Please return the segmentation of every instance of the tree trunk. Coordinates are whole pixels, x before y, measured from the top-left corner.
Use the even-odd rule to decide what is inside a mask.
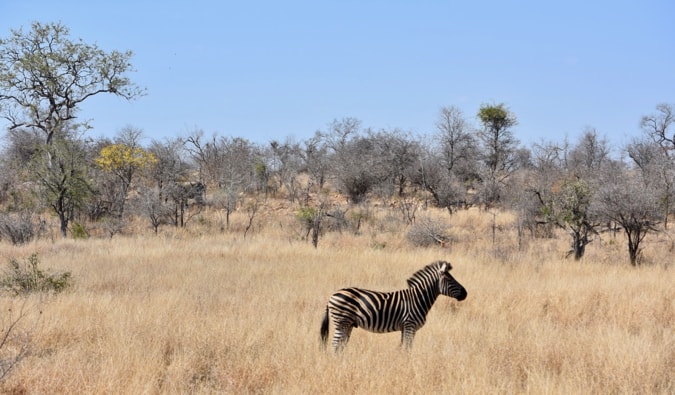
[[[630,262],[632,266],[637,266],[639,263],[639,247],[640,241],[639,232],[635,231],[635,232],[627,229],[626,231],[628,240],[628,245]]]
[[[64,238],[67,237],[67,228],[69,220],[67,215],[65,213],[61,212],[57,215],[59,215],[60,223],[60,229],[61,233]]]
[[[67,228],[69,221],[69,216],[65,207],[64,198],[63,196],[60,196],[52,207],[53,207],[59,218],[60,224],[60,230],[63,237],[67,237]]]
[[[185,199],[181,199],[180,206],[180,226],[182,229],[185,225],[184,219],[185,213],[186,204]]]
[[[586,232],[580,231],[573,231],[572,236],[573,234],[573,243],[572,248],[573,246],[574,259],[578,261],[582,258],[585,252],[585,248],[588,243],[588,237]]]
[[[665,205],[664,225],[664,230],[668,231],[668,218],[670,210],[670,196],[669,198],[670,191],[670,187],[668,187],[667,193],[665,199],[664,205]]]

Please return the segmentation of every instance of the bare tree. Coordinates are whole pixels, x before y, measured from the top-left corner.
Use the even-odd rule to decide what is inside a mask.
[[[638,168],[646,182],[650,184],[655,190],[659,198],[662,209],[662,220],[664,225],[664,229],[668,229],[668,218],[671,212],[672,201],[675,199],[675,160],[667,155],[667,151],[663,150],[661,146],[655,142],[645,139],[636,139],[626,146],[626,151],[635,164]]]
[[[343,153],[347,142],[358,136],[360,134],[361,126],[361,121],[355,118],[350,117],[346,117],[339,120],[335,119],[328,126],[328,132],[324,133],[323,136],[327,146],[330,149],[339,156],[342,151]]]
[[[275,140],[270,142],[270,147],[272,156],[271,171],[279,179],[279,183],[285,187],[289,201],[292,203],[296,200],[300,186],[297,179],[302,168],[302,150],[299,144],[288,138],[284,143],[280,143]]]
[[[578,176],[588,179],[597,173],[609,160],[610,149],[608,141],[604,138],[599,137],[596,130],[592,128],[587,128],[582,135],[578,143],[570,150],[567,163],[569,170]]]
[[[352,203],[358,203],[364,200],[378,182],[382,181],[382,170],[375,154],[377,146],[372,138],[362,135],[360,127],[361,122],[354,118],[344,118],[340,120],[335,120],[329,126],[329,131],[323,136],[331,155],[330,165],[331,169],[331,176],[335,179],[337,188],[343,193],[349,197]]]
[[[622,227],[628,239],[628,248],[630,263],[634,266],[641,264],[641,243],[649,232],[657,231],[656,226],[659,222],[660,214],[658,195],[654,189],[649,186],[642,177],[640,173],[612,169],[612,171],[604,174],[604,181],[600,186],[593,207],[598,216],[609,221],[614,221]]]
[[[555,224],[548,218],[553,212],[553,207],[556,200],[555,192],[560,190],[559,183],[566,178],[565,160],[567,151],[567,143],[544,142],[532,144],[532,164],[530,170],[521,173],[520,181],[515,184],[510,193],[511,204],[521,216],[520,223],[530,230],[531,234],[547,237],[552,237],[552,231]]]
[[[385,181],[390,174],[383,157],[377,154],[379,150],[378,144],[376,140],[370,136],[363,137],[359,136],[350,140],[341,148],[342,150],[335,159],[333,170],[337,183],[338,189],[347,196],[348,196],[351,202],[356,204],[364,201],[369,193],[379,184]]]
[[[414,173],[415,169],[415,165],[419,162],[419,157],[421,150],[420,143],[414,140],[410,134],[397,129],[391,131],[383,130],[376,133],[370,133],[369,138],[374,142],[374,150],[368,154],[378,162],[377,169],[381,170],[381,176],[384,184],[385,194],[388,198],[395,193],[398,197],[403,197],[405,189]],[[389,192],[393,187],[394,191]]]
[[[441,152],[442,161],[447,171],[453,173],[464,182],[468,182],[477,178],[477,160],[479,156],[478,144],[475,138],[471,133],[471,127],[465,119],[461,110],[453,106],[441,108],[436,125],[437,133],[436,138],[438,141]]]
[[[675,194],[675,131],[673,127],[675,123],[675,113],[672,105],[664,103],[657,105],[657,114],[644,116],[641,121],[640,125],[645,134],[661,148],[660,156],[652,151],[650,159],[643,155],[640,159],[637,147],[629,148],[629,154],[643,171],[650,169],[649,173],[653,179],[658,180],[660,184],[660,196],[662,200],[664,229],[668,229],[668,217],[671,212],[672,201]]]
[[[363,137],[361,131],[361,123],[358,119],[346,117],[340,120],[334,120],[328,127],[328,132],[321,134],[330,152],[330,174],[336,182],[336,188],[349,197],[352,203],[358,203],[362,201],[378,181],[374,167],[374,159],[371,154],[375,151],[375,146],[372,140],[367,137]]]
[[[416,171],[413,177],[413,182],[424,190],[431,194],[433,201],[437,207],[446,208],[451,213],[458,207],[467,205],[466,199],[467,191],[465,185],[456,177],[454,173],[448,171],[443,165],[443,160],[441,156],[427,149],[422,154],[416,166]]]
[[[190,219],[200,213],[205,201],[204,197],[206,190],[206,185],[200,182],[174,182],[167,187],[168,196],[174,203],[174,226],[184,227]]]
[[[225,206],[228,226],[230,213],[235,209],[241,194],[248,190],[251,190],[255,184],[255,167],[256,159],[260,157],[259,152],[254,145],[245,139],[239,138],[231,139],[220,139],[223,155],[223,167],[220,175],[219,184],[220,188],[224,193],[226,200]]]
[[[195,130],[193,134],[187,137],[185,141],[185,146],[190,157],[197,167],[198,173],[197,180],[212,185],[217,185],[221,181],[222,175],[226,160],[224,151],[227,144],[227,139],[219,138],[215,135],[205,140],[203,130]]]
[[[203,141],[203,135],[202,131],[198,131],[186,139],[187,148],[191,158],[198,165],[201,183],[211,182],[216,188],[217,204],[226,210],[226,223],[229,228],[230,213],[235,209],[241,193],[255,186],[256,168],[256,163],[260,164],[266,169],[262,170],[267,173],[266,163],[255,162],[262,156],[253,144],[243,138],[214,137],[206,142]]]
[[[4,136],[5,143],[0,151],[0,204],[7,204],[3,207],[10,211],[20,211],[23,207],[32,205],[28,202],[33,199],[33,192],[21,187],[30,177],[28,173],[29,165],[36,154],[40,153],[40,148],[42,144],[42,139],[37,130],[18,128],[9,130]]]
[[[675,112],[672,105],[664,103],[657,105],[656,109],[659,113],[655,114],[649,115],[643,117],[640,124],[641,128],[658,144],[667,152],[672,152],[675,148],[675,131],[670,130],[675,123]]]
[[[18,129],[9,129],[4,136],[6,143],[2,152],[3,154],[1,158],[3,162],[9,162],[17,168],[25,167],[40,150],[42,142],[40,135],[36,130],[32,129],[16,128]]]
[[[328,149],[323,136],[320,132],[316,132],[315,135],[304,142],[304,148],[302,155],[304,162],[304,166],[310,178],[310,184],[316,184],[319,190],[323,188],[326,178],[329,166],[328,161]]]
[[[163,141],[153,140],[149,146],[148,151],[153,154],[157,161],[153,167],[149,170],[149,176],[154,183],[158,190],[158,200],[165,200],[167,196],[167,189],[174,183],[190,179],[191,168],[185,157],[184,149],[185,147],[182,139],[177,138],[175,139],[167,139]]]
[[[138,214],[146,217],[149,221],[154,233],[157,234],[159,226],[168,222],[172,213],[172,208],[160,198],[160,192],[159,188],[155,187],[144,191],[138,196],[136,210]]]

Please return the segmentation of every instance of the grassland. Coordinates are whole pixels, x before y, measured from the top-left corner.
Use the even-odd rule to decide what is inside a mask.
[[[450,216],[440,210],[432,214],[447,219],[455,240],[445,248],[414,248],[404,240],[405,227],[391,220],[389,225],[364,224],[358,235],[349,232],[325,234],[317,249],[298,238],[298,224],[261,214],[256,227],[245,240],[237,226],[248,219],[234,216],[232,230],[219,232],[215,214],[184,231],[168,229],[156,237],[149,231],[106,239],[38,241],[21,247],[0,243],[0,264],[37,253],[42,268],[73,272],[74,286],[59,295],[33,294],[26,299],[3,295],[0,299],[1,314],[16,313],[22,307],[27,314],[17,331],[28,336],[32,351],[0,386],[0,392],[38,394],[94,393],[99,394],[221,393],[313,394],[318,393],[381,394],[442,393],[473,394],[525,393],[534,394],[620,394],[675,394],[675,285],[673,244],[669,235],[650,236],[645,242],[645,266],[630,268],[622,235],[604,236],[592,243],[580,263],[563,258],[569,243],[563,234],[559,239],[517,239],[512,217],[500,213],[492,240],[492,215],[474,210]],[[383,290],[400,289],[412,272],[439,258],[453,262],[453,275],[469,290],[464,302],[439,297],[409,353],[399,350],[400,333],[377,335],[357,329],[341,357],[319,347],[319,326],[328,296],[338,288],[351,285]]]

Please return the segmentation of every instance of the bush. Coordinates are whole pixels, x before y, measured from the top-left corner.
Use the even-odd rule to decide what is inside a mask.
[[[5,239],[11,241],[11,243],[15,245],[29,242],[35,238],[37,233],[35,224],[33,222],[31,215],[27,214],[9,215],[11,214],[0,214],[0,239]]]
[[[71,285],[71,272],[54,273],[52,274],[44,272],[38,268],[39,261],[36,253],[32,254],[23,264],[12,257],[9,261],[9,267],[0,281],[0,288],[8,290],[18,295],[34,292],[48,292],[52,291],[57,293],[63,291]]]
[[[72,226],[72,234],[74,239],[85,239],[89,238],[89,234],[85,228],[81,223],[75,222],[74,222]]]
[[[429,218],[423,218],[416,221],[409,230],[406,235],[407,240],[415,246],[426,247],[437,244],[444,245],[450,241],[450,237],[447,233],[447,226],[440,221]]]
[[[307,227],[311,226],[316,216],[317,212],[316,208],[310,207],[300,207],[295,214],[297,220]]]
[[[350,223],[346,216],[347,210],[344,210],[337,206],[336,206],[326,213],[326,227],[328,231],[337,232],[341,232],[345,229],[347,229],[350,227]],[[356,232],[358,226],[354,226],[354,231]]]

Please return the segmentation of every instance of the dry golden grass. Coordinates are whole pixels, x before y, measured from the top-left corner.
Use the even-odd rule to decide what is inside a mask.
[[[409,246],[395,226],[364,228],[360,235],[330,234],[321,239],[318,250],[297,239],[297,224],[269,219],[244,241],[240,232],[197,230],[101,240],[40,242],[18,247],[0,243],[0,259],[25,258],[36,251],[43,268],[72,271],[75,283],[71,290],[55,296],[31,295],[28,302],[29,318],[22,323],[34,326],[32,352],[0,387],[0,392],[37,394],[50,393],[144,394],[177,393],[350,393],[369,394],[449,393],[472,394],[523,393],[538,394],[641,393],[675,394],[675,277],[669,263],[674,258],[665,236],[650,238],[646,250],[649,266],[630,268],[621,236],[592,244],[582,263],[563,259],[568,240],[528,239],[519,252],[510,216],[500,216],[495,246],[491,234],[492,218],[488,213],[463,212],[451,217],[440,211],[434,214],[447,218],[457,241],[447,249],[417,249]],[[439,258],[453,262],[453,275],[468,289],[468,298],[461,302],[442,297],[434,305],[409,354],[399,349],[400,333],[377,335],[357,329],[341,357],[319,347],[319,326],[329,295],[338,288],[350,285],[382,290],[401,289],[412,272]],[[21,302],[6,295],[0,299],[2,311]]]

